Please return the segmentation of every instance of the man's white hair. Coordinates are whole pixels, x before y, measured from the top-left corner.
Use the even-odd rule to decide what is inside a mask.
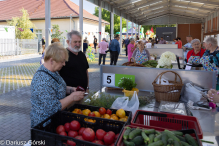
[[[82,38],[81,34],[79,34],[81,33],[75,30],[71,30],[73,31],[67,33],[67,41],[68,39],[71,43],[71,39],[72,35],[76,35],[80,37],[81,38]]]

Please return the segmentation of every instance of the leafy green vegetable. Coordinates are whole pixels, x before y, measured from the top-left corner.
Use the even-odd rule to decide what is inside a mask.
[[[149,67],[156,68],[156,67],[158,64],[156,60],[150,60],[141,64],[147,67]]]
[[[125,77],[124,77],[122,78],[121,79],[119,83],[118,82],[118,87],[122,88],[126,90],[132,90],[132,88],[136,87],[137,84],[132,81],[133,80]]]

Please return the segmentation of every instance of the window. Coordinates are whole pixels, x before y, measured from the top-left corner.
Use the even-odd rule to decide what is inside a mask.
[[[42,38],[42,29],[35,29],[36,37],[37,35],[38,40],[41,40]]]

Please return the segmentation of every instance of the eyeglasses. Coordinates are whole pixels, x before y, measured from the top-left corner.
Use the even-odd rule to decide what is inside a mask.
[[[197,46],[201,44],[199,43],[198,44],[194,44],[192,45]]]

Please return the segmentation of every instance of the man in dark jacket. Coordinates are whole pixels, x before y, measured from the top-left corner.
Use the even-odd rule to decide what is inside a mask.
[[[110,65],[114,65],[112,64],[116,65],[120,51],[120,45],[118,41],[119,41],[120,37],[118,34],[117,35],[116,34],[114,38],[110,43],[109,48],[111,52],[110,53],[110,61],[111,59],[110,64]]]
[[[130,42],[129,37],[125,40],[126,53],[126,56],[129,54],[127,53],[128,51],[127,47]]]

